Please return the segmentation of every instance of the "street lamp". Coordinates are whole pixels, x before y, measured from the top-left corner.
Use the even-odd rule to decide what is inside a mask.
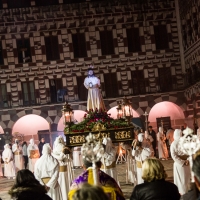
[[[60,111],[62,111],[62,115],[64,119],[63,122],[65,126],[65,133],[69,133],[70,131],[70,127],[73,123],[74,119],[74,114],[73,109],[72,109],[70,104],[67,103],[69,102],[65,102],[64,106],[63,104],[63,109]]]

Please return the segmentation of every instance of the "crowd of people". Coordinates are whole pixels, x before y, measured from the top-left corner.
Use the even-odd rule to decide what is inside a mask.
[[[95,186],[94,179],[94,164],[85,157],[81,155],[81,147],[74,147],[73,150],[65,146],[64,140],[62,136],[58,136],[55,141],[52,147],[41,138],[39,145],[35,144],[33,139],[30,140],[28,146],[26,142],[20,143],[16,138],[12,145],[6,144],[2,155],[2,159],[4,163],[4,176],[10,179],[15,179],[15,183],[9,191],[11,199],[22,200],[29,199],[46,200],[50,199],[57,200],[91,200],[95,199],[108,200],[125,200],[125,199],[118,180],[116,167],[117,153],[116,147],[110,138],[103,138],[102,143],[104,152],[100,160],[95,161],[99,183]],[[138,128],[134,130],[135,134],[135,138],[131,145],[121,143],[121,147],[129,152],[127,156],[126,168],[127,172],[127,180],[134,184],[133,192],[130,197],[130,200],[168,199],[173,200],[179,200],[183,195],[187,195],[189,190],[189,186],[191,182],[191,170],[188,155],[184,155],[180,150],[179,145],[179,141],[183,133],[181,129],[174,129],[170,128],[165,132],[160,126],[157,135],[150,125],[147,131]],[[174,161],[173,171],[174,173],[174,184],[165,180],[167,175],[161,160],[168,160],[169,154]],[[196,188],[200,190],[200,152],[194,156],[193,166],[192,168],[194,175],[194,179],[196,184]],[[74,168],[83,167],[83,172],[77,177],[74,176]],[[0,166],[0,176],[3,176],[1,165]]]

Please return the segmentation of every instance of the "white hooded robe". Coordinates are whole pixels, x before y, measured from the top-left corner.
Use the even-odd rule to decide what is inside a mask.
[[[29,170],[33,172],[34,172],[34,168],[35,164],[38,159],[39,158],[32,158],[31,160],[30,155],[30,150],[38,150],[39,151],[38,147],[35,143],[34,145],[34,140],[32,139],[30,139],[30,144],[28,145],[27,152],[29,160]]]
[[[59,183],[58,184],[59,170],[59,164],[57,160],[52,156],[51,155],[51,148],[48,143],[47,143],[43,145],[43,147],[42,156],[38,159],[35,165],[34,174],[36,179],[43,185],[44,185],[44,182],[42,180],[43,178],[47,178],[47,176],[50,180],[45,185],[50,188],[47,194],[48,195],[54,200],[62,200],[62,196]]]
[[[142,178],[142,165],[143,161],[147,159],[147,158],[151,156],[152,152],[149,148],[145,148],[137,146],[136,145],[135,149],[133,148],[132,152],[132,156],[134,156],[136,161],[137,173],[137,184],[145,183],[144,182],[144,180]],[[142,143],[143,141],[144,134],[143,133],[139,133],[141,134],[138,134],[138,141]]]
[[[4,176],[8,177],[9,178],[13,177],[14,178],[16,176],[15,171],[15,166],[13,160],[13,154],[11,150],[9,145],[7,143],[4,147],[4,150],[2,154],[2,158],[4,162]]]
[[[179,140],[181,136],[181,130],[179,129],[175,129],[174,134],[174,140],[171,145],[170,148],[171,156],[174,161],[173,171],[174,175],[174,183],[178,188],[180,194],[182,195],[186,193],[187,193],[190,182],[191,175],[190,170],[190,166],[188,165],[189,166],[184,165],[185,162],[186,161],[180,158],[183,154],[180,150],[178,144]]]
[[[113,147],[112,140],[109,138],[104,138],[102,143],[105,145],[106,145],[105,150],[105,152],[103,156],[102,157],[101,161],[103,166],[102,166],[101,170],[105,172],[105,173],[109,175],[116,180],[117,183],[117,177],[116,160],[116,152],[117,154],[115,147]]]
[[[17,172],[22,169],[23,169],[23,161],[22,148],[19,144],[15,143],[18,141],[16,139],[15,142],[12,146],[12,150],[14,154],[14,159],[15,163],[16,171]]]
[[[68,198],[68,194],[70,187],[71,184],[74,179],[74,174],[72,170],[73,166],[73,163],[70,157],[69,158],[69,154],[66,155],[62,152],[65,147],[63,139],[60,135],[59,137],[56,138],[56,139],[53,146],[54,147],[53,151],[52,156],[58,160],[60,168],[59,173],[58,183],[60,184],[61,191],[63,200],[67,200]]]

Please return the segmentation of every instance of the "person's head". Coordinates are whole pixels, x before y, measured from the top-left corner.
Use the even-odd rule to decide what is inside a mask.
[[[84,170],[85,170],[90,167],[92,167],[92,162],[89,161],[84,158],[83,158],[82,162],[83,160],[83,166]],[[96,164],[97,168],[99,168],[100,170],[101,166],[101,161],[97,161]]]
[[[34,145],[34,139],[30,139],[30,144],[33,145]]]
[[[19,144],[19,140],[17,139],[15,139],[15,143],[18,144]]]
[[[192,171],[194,172],[194,177],[195,183],[199,191],[200,191],[200,154],[198,155],[197,155],[193,161]]]
[[[51,153],[51,148],[49,144],[50,143],[47,143],[43,145],[42,155],[52,154]]]
[[[70,154],[71,152],[71,151],[68,147],[64,147],[62,150],[62,154],[63,152],[66,156],[66,154]]]
[[[182,133],[181,129],[175,129],[173,137],[175,141],[178,141],[182,135]]]
[[[94,74],[93,69],[91,68],[89,69],[88,70],[88,75],[91,76]]]
[[[25,140],[22,144],[22,146],[26,145],[27,147],[27,142]]]
[[[62,135],[58,136],[58,142],[64,144],[65,144],[63,137],[61,136]]]
[[[148,126],[148,130],[151,131],[152,130],[152,126]]]
[[[34,184],[38,185],[40,184],[38,180],[34,178],[36,177],[34,175],[30,170],[26,169],[22,169],[24,170],[19,170],[17,173],[15,181],[15,186],[20,187],[26,186],[25,187],[28,185],[36,185]]]
[[[161,127],[159,127],[159,132],[162,133],[163,132],[163,128]]]
[[[136,137],[139,133],[139,130],[136,126],[136,128],[134,128],[134,133]]]
[[[42,137],[40,140],[41,143],[44,143],[45,141],[46,140]]]
[[[164,167],[160,161],[158,159],[154,158],[150,158],[146,159],[142,165],[142,176],[143,180],[147,182],[151,182],[157,180],[165,179],[167,176],[166,171],[165,173]]]
[[[72,200],[95,200],[93,199],[98,200],[106,200],[110,199],[108,197],[104,192],[102,188],[98,186],[93,186],[86,183],[82,185],[82,187],[75,192],[72,197]]]
[[[137,145],[141,146],[144,139],[144,133],[139,133],[138,136],[138,140],[139,144]]]
[[[90,65],[89,67],[88,65],[88,76],[93,76],[94,74],[94,69],[93,71],[94,66]]]
[[[103,147],[104,145],[105,152],[110,153],[112,151],[113,145],[111,138],[107,137],[104,137],[103,142],[102,140]]]
[[[5,145],[4,146],[5,151],[6,149],[10,149],[10,145],[9,144],[7,144]]]

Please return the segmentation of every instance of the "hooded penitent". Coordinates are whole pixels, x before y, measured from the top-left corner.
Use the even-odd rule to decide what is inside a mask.
[[[181,129],[175,129],[174,134],[173,136],[175,141],[178,141],[182,135],[182,133]]]
[[[102,144],[104,144],[106,146],[105,151],[106,153],[110,153],[111,152],[113,147],[112,140],[109,138],[104,138]]]
[[[58,163],[56,159],[51,156],[51,148],[49,144],[50,143],[47,143],[43,145],[42,156],[40,158],[37,162],[37,168],[42,169],[40,170],[50,171],[54,169],[57,164],[58,166]]]
[[[34,139],[30,139],[30,144],[33,145],[34,145]]]
[[[163,128],[161,127],[159,127],[159,132],[163,133]]]
[[[5,144],[7,145],[4,145],[4,150],[2,155],[5,156],[3,155],[8,155],[12,157],[12,152],[10,148],[9,144]]]
[[[144,136],[144,134],[143,133],[139,133],[138,136],[138,140],[139,142],[143,142]]]
[[[60,154],[65,146],[64,141],[62,136],[58,136],[55,141],[53,147],[53,153],[58,154]]]

